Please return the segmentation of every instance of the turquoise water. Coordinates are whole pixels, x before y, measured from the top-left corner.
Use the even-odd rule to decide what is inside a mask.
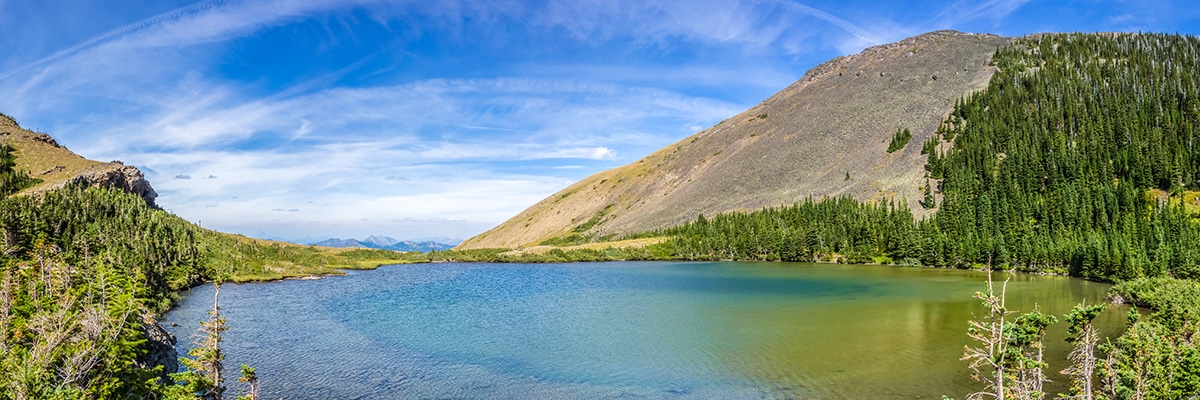
[[[984,274],[960,270],[783,263],[613,263],[569,264],[431,264],[391,266],[318,280],[222,286],[221,305],[231,328],[224,337],[229,371],[246,362],[258,369],[265,398],[314,399],[466,398],[636,399],[749,398],[939,398],[943,394],[960,397],[976,388],[961,357],[968,318],[984,310],[971,295],[983,287]],[[1010,308],[1026,312],[1036,303],[1045,311],[1062,314],[1078,301],[1101,302],[1108,285],[1060,277],[1014,275],[1008,286]],[[181,355],[191,344],[191,336],[212,301],[212,285],[193,288],[163,322],[179,337]],[[1065,324],[1051,332],[1049,357],[1065,358]],[[1119,329],[1125,310],[1114,309],[1102,316],[1102,324]],[[1066,380],[1054,372],[1051,379]]]

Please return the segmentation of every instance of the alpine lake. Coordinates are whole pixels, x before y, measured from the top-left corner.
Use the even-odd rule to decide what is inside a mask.
[[[942,395],[960,398],[980,388],[962,357],[969,319],[987,312],[973,294],[984,289],[986,275],[978,271],[883,266],[780,263],[611,262],[554,264],[490,264],[470,263],[394,265],[319,279],[221,286],[220,305],[230,328],[224,335],[228,395],[243,389],[235,380],[240,363],[257,368],[264,398],[311,399],[491,399],[696,399],[787,398],[816,399],[940,399]],[[1008,308],[1020,314],[1038,308],[1060,317],[1046,339],[1051,393],[1066,389],[1066,329],[1061,316],[1077,303],[1101,303],[1110,285],[1065,277],[994,273],[997,290],[1007,278]],[[181,357],[191,348],[197,328],[213,305],[212,284],[191,289],[161,323],[176,335]],[[1096,320],[1103,334],[1115,336],[1124,329],[1127,306],[1111,306]]]

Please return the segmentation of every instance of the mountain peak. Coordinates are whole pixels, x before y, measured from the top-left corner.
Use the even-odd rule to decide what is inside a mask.
[[[925,159],[919,149],[964,95],[985,88],[995,68],[988,64],[995,49],[1011,42],[1011,38],[951,31],[937,31],[874,47],[818,65],[793,84],[746,111],[662,149],[634,163],[592,175],[538,203],[495,228],[461,243],[459,249],[529,247],[551,238],[573,235],[597,236],[632,233],[677,225],[705,215],[793,204],[809,198],[847,195],[862,201],[905,201],[918,217],[925,213],[920,205]],[[886,152],[891,135],[899,129],[911,129],[912,137],[908,146],[892,153]]]
[[[380,235],[372,235],[361,241],[381,247],[386,247],[394,245],[400,242],[393,238]]]

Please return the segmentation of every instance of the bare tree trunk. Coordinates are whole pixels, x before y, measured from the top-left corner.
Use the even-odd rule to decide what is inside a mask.
[[[221,333],[227,329],[224,317],[220,315],[219,301],[220,285],[219,283],[215,285],[213,307],[210,313],[210,319],[204,328],[207,334],[205,341],[205,347],[214,352],[214,355],[207,364],[205,373],[211,378],[215,386],[211,392],[214,399],[221,400],[224,389],[222,385],[224,380],[222,376],[224,370],[223,363],[224,355],[220,349]]]
[[[1085,306],[1081,304],[1077,306],[1065,317],[1070,324],[1069,333],[1075,336],[1067,340],[1074,343],[1075,347],[1068,357],[1073,365],[1061,372],[1072,377],[1072,396],[1063,396],[1059,398],[1093,400],[1093,381],[1096,365],[1095,349],[1099,341],[1099,336],[1091,322],[1104,309],[1104,305]]]
[[[983,391],[970,394],[967,399],[981,399],[989,397],[999,400],[1005,399],[1005,363],[1002,356],[1006,351],[1007,342],[1004,335],[1005,316],[1008,312],[1005,307],[1005,293],[1008,280],[1004,281],[998,297],[995,293],[989,267],[986,292],[976,292],[975,297],[983,301],[983,305],[989,310],[986,319],[971,321],[968,336],[979,342],[979,346],[974,348],[966,346],[962,359],[970,361],[969,367],[973,370],[973,379],[984,381],[986,370],[990,369],[992,376],[988,380],[990,386]]]
[[[1098,334],[1090,326],[1081,333],[1079,340],[1075,349],[1069,354],[1068,359],[1075,364],[1062,372],[1072,377],[1079,391],[1076,395],[1067,398],[1075,399],[1092,400],[1093,396],[1092,378],[1095,371],[1096,359],[1094,353],[1095,347],[1098,341]]]
[[[1105,359],[1102,370],[1102,382],[1104,394],[1109,399],[1116,399],[1118,395],[1118,391],[1117,360],[1115,355],[1116,351],[1112,350],[1110,349]]]
[[[1044,346],[1042,342],[1042,338],[1039,338],[1036,347],[1037,351],[1036,360],[1039,366],[1033,373],[1032,380],[1030,386],[1033,391],[1040,394],[1044,394],[1044,383],[1048,380],[1045,375],[1044,371],[1042,367],[1044,364]],[[1039,396],[1040,399],[1043,396]]]
[[[8,348],[7,337],[7,333],[10,322],[14,295],[13,290],[12,273],[5,269],[3,278],[0,282],[0,353],[6,352]]]

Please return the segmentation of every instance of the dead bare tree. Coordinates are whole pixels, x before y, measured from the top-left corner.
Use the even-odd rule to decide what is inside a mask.
[[[1072,378],[1071,394],[1058,397],[1062,399],[1070,399],[1093,400],[1093,388],[1092,381],[1096,368],[1095,349],[1099,342],[1099,336],[1092,322],[1105,308],[1104,304],[1089,306],[1081,304],[1075,307],[1064,317],[1070,325],[1068,332],[1071,336],[1066,340],[1076,345],[1068,357],[1073,364],[1061,372]]]
[[[1005,370],[1007,363],[1005,359],[1008,343],[1004,335],[1005,317],[1008,313],[1005,304],[1005,295],[1008,279],[1002,284],[999,295],[995,293],[990,267],[987,271],[987,292],[976,292],[974,297],[981,300],[988,311],[987,316],[971,320],[967,335],[978,343],[977,347],[966,346],[962,359],[970,362],[969,366],[973,372],[972,376],[975,380],[987,382],[987,387],[982,391],[969,394],[967,399],[981,399],[990,398],[1001,400],[1006,399]]]
[[[8,349],[8,343],[7,334],[10,324],[14,293],[14,285],[11,271],[5,269],[3,277],[0,281],[0,354],[4,354]]]
[[[117,342],[136,309],[133,298],[129,298],[128,303],[121,307],[119,315],[110,317],[102,308],[93,305],[84,310],[78,319],[76,333],[69,341],[71,351],[65,354],[56,370],[58,377],[66,384],[85,389],[93,382],[107,378],[109,376],[95,373],[95,367],[103,361],[104,349]]]
[[[1107,342],[1100,350],[1107,353],[1104,361],[1100,366],[1101,389],[1105,397],[1109,399],[1114,399],[1118,398],[1119,388],[1119,368],[1117,364],[1116,352],[1111,342]]]

